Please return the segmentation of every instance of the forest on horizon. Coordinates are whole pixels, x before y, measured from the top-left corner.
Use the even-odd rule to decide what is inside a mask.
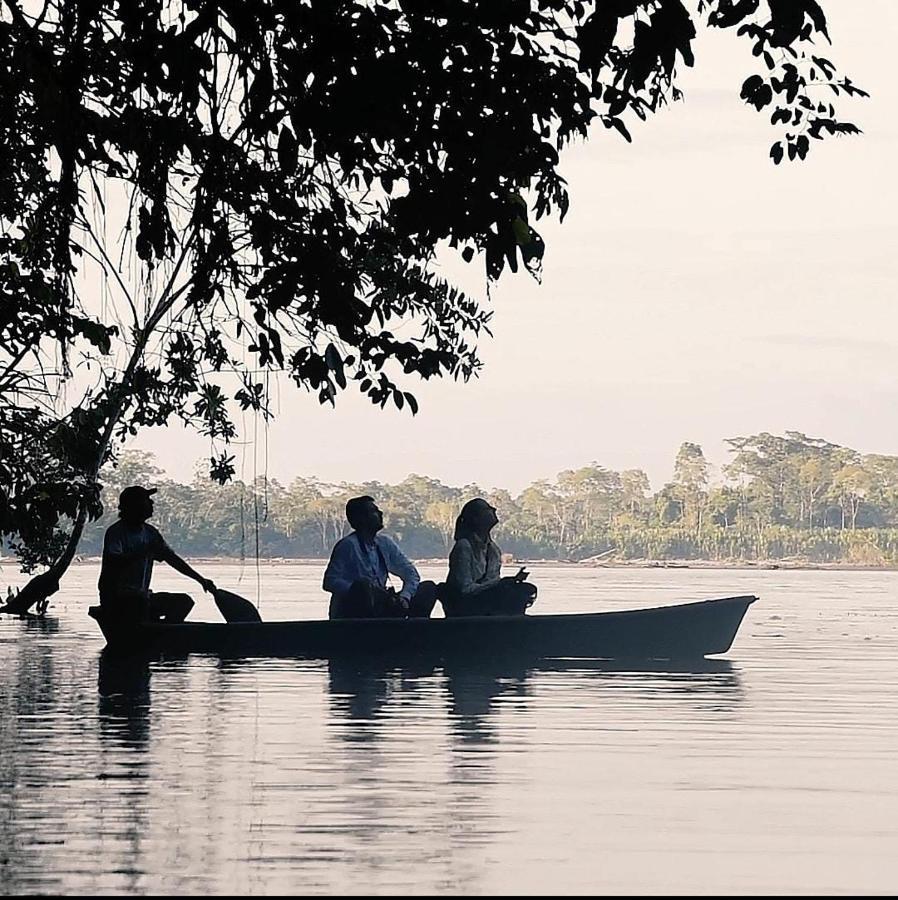
[[[104,528],[115,518],[117,494],[127,484],[151,484],[159,489],[153,521],[182,555],[254,558],[327,558],[333,543],[349,530],[343,516],[346,498],[370,493],[385,512],[385,531],[397,538],[410,558],[444,558],[451,546],[454,521],[462,504],[473,496],[486,496],[497,507],[501,522],[493,534],[503,551],[521,559],[634,561],[639,560],[778,561],[887,565],[898,562],[898,457],[868,454],[792,431],[779,435],[765,433],[729,439],[730,460],[722,469],[723,481],[711,484],[710,467],[699,444],[684,441],[675,459],[673,479],[654,491],[642,469],[616,471],[595,463],[562,472],[553,480],[537,480],[515,496],[503,489],[486,489],[476,485],[450,486],[425,475],[411,475],[399,483],[330,484],[311,476],[297,476],[288,486],[265,476],[219,485],[198,474],[190,485],[168,479],[148,453],[127,450],[105,476],[103,517],[88,526],[78,552],[83,556],[100,555]]]

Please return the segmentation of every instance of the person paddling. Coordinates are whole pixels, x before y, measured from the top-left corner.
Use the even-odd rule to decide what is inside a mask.
[[[153,495],[158,489],[132,485],[122,491],[119,498],[119,519],[105,530],[101,570],[98,586],[101,606],[104,613],[138,621],[163,620],[168,623],[182,623],[194,606],[193,598],[184,593],[153,592],[150,588],[154,562],[163,561],[180,573],[198,582],[206,592],[212,593],[217,589],[211,580],[203,577],[169,547],[158,530],[147,522],[154,512]]]
[[[353,531],[334,546],[323,580],[323,589],[332,593],[328,618],[409,617],[429,617],[437,599],[436,585],[432,582],[421,582],[417,569],[392,539],[379,533],[383,528],[383,514],[371,496],[361,496],[349,500],[346,505],[346,517]],[[390,574],[398,576],[403,583],[399,593],[386,585]]]

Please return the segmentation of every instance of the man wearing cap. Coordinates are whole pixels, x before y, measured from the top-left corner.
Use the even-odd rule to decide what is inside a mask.
[[[169,547],[158,530],[147,522],[154,510],[152,495],[157,491],[139,486],[129,486],[122,491],[119,498],[119,519],[108,528],[105,533],[100,577],[98,586],[101,606],[110,612],[140,619],[162,619],[169,623],[183,622],[195,603],[188,594],[152,592],[150,586],[154,561],[164,561],[177,571],[195,580],[209,593],[215,590],[214,582],[203,577]]]

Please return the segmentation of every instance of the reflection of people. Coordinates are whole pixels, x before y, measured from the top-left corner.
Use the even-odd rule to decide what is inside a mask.
[[[112,653],[106,648],[100,653],[98,675],[98,712],[102,736],[128,746],[146,746],[149,738],[150,683],[150,672],[148,660],[140,657],[126,657]]]
[[[429,617],[436,600],[436,587],[433,582],[421,582],[418,571],[393,540],[377,533],[383,529],[383,515],[371,496],[349,499],[346,505],[346,518],[354,530],[334,546],[323,580],[323,589],[332,593],[329,618],[370,617]],[[402,588],[398,593],[386,584],[391,573],[402,579]]]
[[[105,533],[99,587],[100,603],[105,612],[137,619],[163,619],[167,622],[183,622],[195,603],[188,594],[152,592],[150,586],[154,561],[164,561],[177,571],[198,582],[207,593],[215,590],[214,583],[199,574],[169,547],[158,530],[147,522],[154,510],[152,495],[156,490],[132,485],[121,492],[119,500],[119,519],[108,528]]]
[[[449,721],[459,749],[464,745],[492,743],[496,741],[495,717],[501,696],[508,695],[525,698],[530,694],[529,682],[540,663],[512,652],[496,656],[478,655],[470,662],[460,657],[446,661],[445,668]],[[515,710],[520,713],[529,711],[529,703],[515,703]]]
[[[522,614],[534,601],[537,591],[535,586],[526,582],[528,574],[522,567],[514,576],[500,577],[501,551],[491,538],[490,533],[498,521],[495,508],[482,498],[476,498],[464,504],[455,526],[455,543],[450,554],[447,582],[442,602],[446,616],[495,615],[507,615]]]
[[[375,662],[352,659],[330,658],[328,662],[329,692],[335,710],[353,720],[368,721],[375,719],[390,695],[389,684],[390,669],[385,663],[380,669]],[[356,728],[345,731],[346,740],[357,744],[371,739],[369,732]]]
[[[393,699],[401,696],[405,701],[416,696],[424,679],[434,677],[437,664],[435,660],[421,659],[412,654],[401,658],[399,662],[391,655],[332,657],[328,660],[329,691],[332,708],[339,718],[353,720],[353,728],[341,729],[341,737],[349,744],[359,744],[369,742],[390,734],[392,717],[388,717],[382,722],[378,722],[385,706]]]

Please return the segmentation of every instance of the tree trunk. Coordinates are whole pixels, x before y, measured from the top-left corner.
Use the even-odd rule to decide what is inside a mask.
[[[88,505],[86,500],[81,503],[69,538],[63,551],[45,572],[33,577],[23,588],[0,609],[0,613],[24,615],[37,604],[39,613],[44,613],[49,596],[59,591],[59,583],[74,558],[88,516]],[[120,421],[126,409],[134,374],[146,348],[149,336],[156,325],[154,321],[152,326],[140,332],[128,363],[120,381],[110,389],[110,396],[114,398],[111,403],[105,426],[97,444],[96,455],[88,472],[87,483],[89,487],[97,486],[100,469],[105,461],[115,428]]]
[[[37,603],[40,614],[44,612],[48,598],[59,590],[59,583],[73,559],[87,520],[87,502],[83,501],[80,506],[69,538],[63,551],[47,571],[32,578],[21,590],[0,609],[0,613],[25,614]],[[106,438],[98,445],[97,456],[97,464],[89,480],[90,486],[97,483],[98,473],[106,454],[112,429],[108,427]]]
[[[62,164],[58,186],[59,212],[63,222],[58,241],[60,258],[68,252],[69,236],[78,200],[78,174],[74,148],[73,131],[80,127],[81,95],[83,82],[85,46],[83,40],[85,22],[90,13],[87,9],[75,4],[62,4],[69,43],[59,67],[61,90],[66,100],[65,107],[68,120],[60,125],[55,143]],[[135,371],[146,349],[149,339],[164,317],[172,308],[180,292],[175,290],[175,282],[195,237],[193,219],[188,227],[181,254],[158,300],[155,310],[148,318],[143,328],[135,331],[132,353],[120,382],[109,391],[113,400],[87,479],[88,487],[97,485],[100,470],[106,459],[114,430],[126,409]],[[85,500],[79,508],[70,537],[63,551],[47,571],[32,578],[10,601],[0,608],[0,613],[24,614],[37,603],[40,612],[45,611],[47,599],[59,590],[59,581],[72,562],[87,520],[88,506]],[[15,4],[9,4],[14,20],[26,28],[30,28]],[[68,272],[58,272],[57,278],[68,278]]]

